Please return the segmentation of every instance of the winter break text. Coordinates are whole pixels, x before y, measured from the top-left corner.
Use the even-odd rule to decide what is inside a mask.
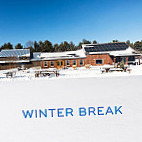
[[[61,117],[59,118],[66,117],[75,117],[76,115],[80,117],[89,116],[94,116],[98,115],[101,116],[106,115],[104,116],[111,115],[115,115],[122,114],[122,106],[112,106],[114,107],[109,106],[107,107],[79,107],[78,109],[68,108],[60,108],[44,109],[40,109],[26,110],[22,110],[22,114],[25,119],[32,118],[42,118],[57,117]],[[76,113],[74,112],[77,111]]]

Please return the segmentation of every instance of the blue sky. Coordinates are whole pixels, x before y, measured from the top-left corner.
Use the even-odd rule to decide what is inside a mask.
[[[20,42],[24,45],[29,40],[36,41],[43,40],[49,40],[53,43],[59,43],[63,41],[72,41],[77,44],[84,38],[90,40],[96,40],[101,43],[105,42],[109,42],[114,39],[118,39],[120,41],[125,41],[129,38],[133,43],[137,40],[142,40],[142,0],[0,0],[0,45],[6,42],[10,42],[15,45]]]

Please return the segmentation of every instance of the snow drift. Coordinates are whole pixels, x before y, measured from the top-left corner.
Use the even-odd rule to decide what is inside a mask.
[[[141,86],[142,76],[130,76],[128,77],[119,77],[97,78],[83,78],[69,79],[47,80],[14,80],[10,81],[0,82],[0,141],[5,142],[50,142],[109,142],[138,142],[142,141],[141,133],[142,127],[142,97],[142,93]],[[42,117],[41,119],[37,118],[26,119],[23,117],[22,110],[32,110],[50,108],[73,108],[77,113],[76,109],[83,107],[96,107],[98,106],[102,107],[115,106],[122,106],[121,110],[124,114],[112,115],[105,115],[101,116],[97,115],[88,115],[81,117],[75,115],[74,117]]]

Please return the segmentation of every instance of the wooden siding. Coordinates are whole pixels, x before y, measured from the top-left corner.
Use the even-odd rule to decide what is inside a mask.
[[[67,66],[67,62],[66,64],[67,60],[61,60],[47,61],[41,61],[41,68],[58,68],[57,62],[60,61],[64,62],[63,63],[63,66],[69,67],[72,67],[73,65],[73,61],[74,60],[70,59],[69,58],[70,64],[71,65]],[[85,65],[85,59],[75,59],[76,61],[76,67],[81,67]],[[83,60],[83,64],[81,66],[80,64],[80,60]],[[51,62],[54,62],[54,66],[51,66]],[[46,67],[44,66],[45,62],[47,62],[47,66]]]
[[[112,66],[113,62],[113,61],[111,57],[107,54],[98,54],[96,55],[87,55],[87,58],[85,60],[85,64],[89,64],[93,66],[97,66],[107,64],[111,64]],[[96,64],[96,60],[98,59],[102,59],[103,61],[103,63],[101,64]]]
[[[77,63],[76,67],[81,67],[87,65],[85,64],[89,64],[93,66],[97,66],[107,64],[111,64],[112,66],[113,62],[113,61],[111,57],[107,54],[99,54],[101,55],[97,54],[99,55],[87,55],[87,58],[83,59],[75,59]],[[52,62],[54,62],[54,66],[55,67],[51,66],[51,62],[53,61],[41,61],[41,68],[54,68],[58,68],[57,63],[58,60]],[[61,60],[59,61],[63,61],[63,66],[69,67],[72,67],[73,65],[73,61],[74,60],[70,59],[69,58],[70,64],[71,65],[67,66],[66,61],[68,60]],[[96,64],[96,60],[99,59],[103,60],[103,63],[101,64]],[[83,65],[80,65],[80,60],[83,60]],[[47,62],[47,66],[46,67],[44,66],[44,62]]]
[[[40,67],[40,61],[31,61],[33,62],[25,63],[10,63],[0,64],[0,70],[6,70],[15,68],[20,67],[23,65],[24,65],[24,68],[39,67]]]

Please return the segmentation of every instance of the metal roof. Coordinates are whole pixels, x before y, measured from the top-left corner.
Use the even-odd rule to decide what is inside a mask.
[[[20,57],[24,56],[29,57],[30,55],[30,50],[28,49],[12,49],[8,50],[2,50],[0,53],[0,57]]]
[[[118,51],[125,50],[129,47],[126,43],[122,42],[121,43],[119,42],[117,43],[111,43],[97,44],[85,44],[87,45],[84,44],[83,46],[86,52],[98,52],[113,51]]]

